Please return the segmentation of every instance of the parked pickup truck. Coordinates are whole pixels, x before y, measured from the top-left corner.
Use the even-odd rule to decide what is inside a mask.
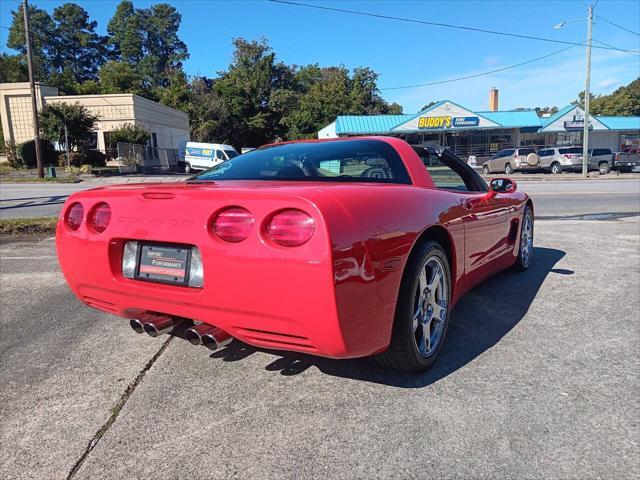
[[[613,154],[613,161],[614,165],[613,168],[621,172],[625,172],[640,171],[640,153],[639,149],[635,149],[624,152],[617,152]]]

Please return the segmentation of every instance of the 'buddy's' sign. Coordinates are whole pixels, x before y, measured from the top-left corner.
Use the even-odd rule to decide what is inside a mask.
[[[435,116],[433,117],[420,117],[418,120],[418,129],[437,129],[442,128],[444,129],[454,127],[460,128],[465,127],[473,127],[479,125],[479,117],[461,117],[441,116]]]

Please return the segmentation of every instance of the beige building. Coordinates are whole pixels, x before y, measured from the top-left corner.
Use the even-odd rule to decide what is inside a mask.
[[[56,88],[36,83],[36,93],[38,108],[41,109],[44,105],[57,103],[80,104],[99,119],[95,126],[96,136],[96,148],[104,152],[109,140],[109,132],[125,124],[129,124],[145,128],[152,133],[151,144],[160,148],[182,148],[189,139],[189,119],[185,113],[133,94],[87,95],[61,96]],[[33,138],[33,127],[29,83],[5,83],[0,85],[0,114],[5,142],[18,145]]]

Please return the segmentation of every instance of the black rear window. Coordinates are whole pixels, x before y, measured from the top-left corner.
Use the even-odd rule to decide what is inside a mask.
[[[573,147],[569,148],[560,148],[559,151],[560,154],[580,154],[584,153],[582,147]]]
[[[519,148],[518,151],[519,155],[527,155],[533,153],[535,153],[535,150],[532,148]]]
[[[546,156],[550,156],[554,155],[554,150],[552,149],[547,149],[543,150],[540,150],[539,152],[539,156],[541,157]]]
[[[392,146],[381,140],[363,140],[352,140],[282,144],[256,149],[222,163],[192,178],[195,181],[241,180],[289,180],[293,181],[362,182],[411,184],[410,179],[402,160]]]

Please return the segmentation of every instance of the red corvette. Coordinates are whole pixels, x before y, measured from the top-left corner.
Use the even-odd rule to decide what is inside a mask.
[[[73,292],[87,305],[127,318],[135,331],[157,335],[189,322],[183,336],[193,343],[219,349],[235,338],[259,347],[297,351],[333,358],[373,357],[385,366],[409,372],[422,371],[434,362],[443,346],[452,308],[465,292],[492,274],[509,267],[529,268],[533,252],[533,202],[509,179],[494,179],[489,189],[483,179],[455,155],[432,148],[413,147],[398,138],[362,137],[332,140],[283,143],[266,146],[229,160],[182,183],[118,185],[74,193],[63,207],[57,230],[57,251],[62,270]]]

